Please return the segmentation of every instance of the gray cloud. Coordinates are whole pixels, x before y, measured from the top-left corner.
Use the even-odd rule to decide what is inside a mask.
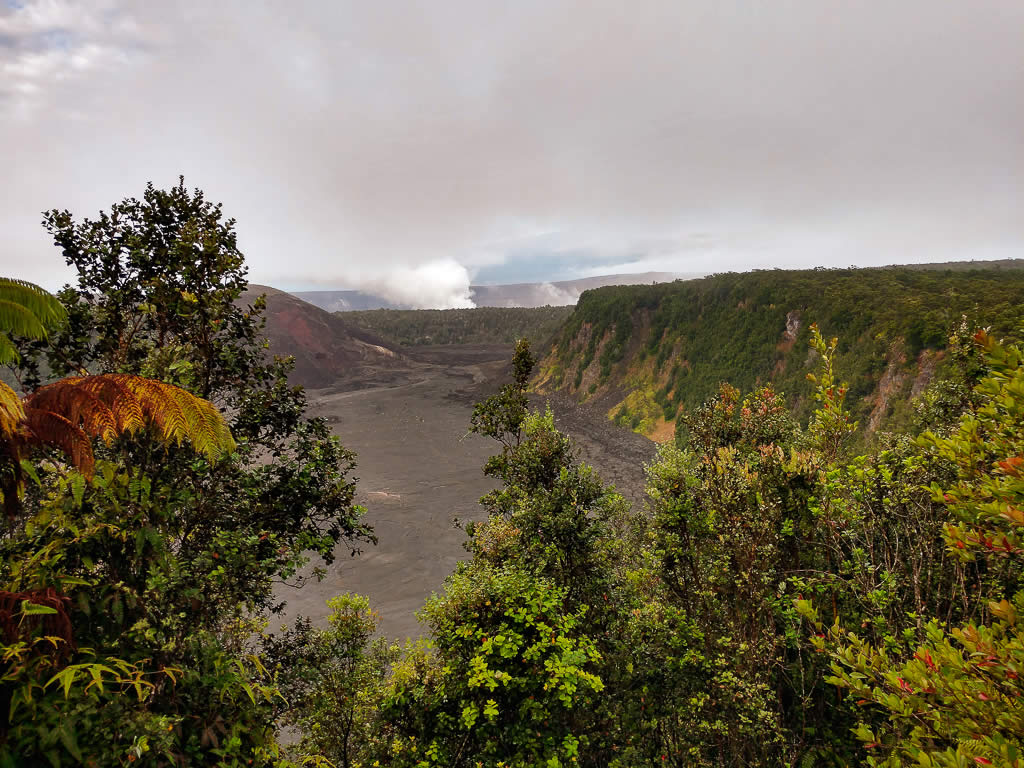
[[[131,3],[120,0],[0,0],[0,222],[5,272],[53,284],[63,279],[61,258],[38,225],[39,211],[56,205],[84,216],[140,190],[147,179],[170,185],[181,172],[236,217],[254,280],[289,287],[325,285],[384,289],[403,297],[420,290],[427,305],[461,303],[472,275],[508,261],[502,273],[515,274],[517,254],[550,253],[565,275],[567,254],[580,253],[579,274],[597,265],[633,270],[712,271],[750,267],[865,264],[1024,255],[1024,5],[1017,0],[774,0],[672,0],[630,3],[583,0],[286,3],[200,2]]]

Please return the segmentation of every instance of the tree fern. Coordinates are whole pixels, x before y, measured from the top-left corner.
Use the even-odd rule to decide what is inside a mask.
[[[110,445],[117,437],[134,434],[152,425],[159,439],[178,444],[189,441],[198,452],[213,460],[233,451],[235,444],[228,426],[213,404],[171,384],[130,374],[107,374],[65,378],[42,387],[20,400],[10,387],[0,383],[0,489],[8,517],[16,512],[25,485],[21,462],[35,446],[46,445],[58,449],[71,465],[87,478],[91,478],[95,462],[92,441],[98,438]]]
[[[65,422],[87,441],[98,437],[109,444],[119,435],[132,434],[152,424],[161,439],[179,444],[189,440],[195,449],[212,460],[233,450],[234,442],[226,423],[212,404],[174,385],[130,374],[107,374],[92,376],[66,378],[40,388],[24,399],[27,420],[36,440],[61,447],[69,446]],[[88,476],[91,465],[91,450],[87,453],[66,453],[73,464]],[[42,419],[43,414],[60,416],[62,420]]]
[[[92,477],[94,465],[94,455],[88,433],[62,414],[31,407],[26,407],[26,418],[25,423],[29,433],[27,439],[23,439],[17,455],[20,460],[22,454],[26,453],[28,448],[35,445],[48,445],[59,449],[73,466],[88,478]]]
[[[3,461],[0,470],[0,492],[9,515],[13,513],[24,486],[21,462],[35,445],[48,445],[61,451],[72,466],[90,478],[94,467],[92,440],[98,438],[109,444],[121,435],[131,435],[151,425],[162,440],[179,444],[187,441],[211,460],[233,450],[235,445],[228,426],[213,404],[178,387],[160,381],[129,374],[108,374],[69,377],[41,387],[22,399],[8,386],[0,381],[0,451]],[[66,317],[66,311],[58,299],[32,283],[0,277],[0,364],[17,361],[19,354],[9,335],[41,340]]]
[[[21,430],[25,415],[23,404],[18,395],[6,384],[0,381],[0,436],[6,437],[15,434]]]
[[[10,337],[12,335],[38,340],[47,338],[48,332],[64,320],[66,312],[59,300],[38,286],[28,282],[9,278],[0,278],[0,365],[17,361],[19,357],[18,351]]]

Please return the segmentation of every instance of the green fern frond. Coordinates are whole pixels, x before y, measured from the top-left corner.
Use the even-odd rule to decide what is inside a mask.
[[[986,739],[961,739],[957,746],[956,753],[958,757],[971,758],[982,757],[990,760],[998,758],[998,754],[990,742]]]
[[[11,340],[2,332],[0,332],[0,364],[5,364],[17,362],[20,358],[20,354]]]
[[[38,286],[28,282],[9,278],[0,278],[0,365],[15,362],[21,357],[9,336],[14,335],[37,340],[46,339],[50,331],[66,319],[66,312],[59,300]]]
[[[230,433],[220,429],[221,426],[226,426],[216,409],[207,401],[195,397],[186,391],[179,389],[175,392],[170,392],[177,404],[183,417],[183,422],[189,430],[187,434],[183,432],[180,437],[187,437],[198,451],[211,458],[215,458],[222,450],[223,440],[225,436],[230,440]]]
[[[7,333],[32,339],[44,339],[47,334],[47,329],[37,316],[26,307],[18,302],[0,298],[0,327]]]
[[[0,300],[20,304],[33,314],[44,327],[51,329],[63,322],[66,318],[66,310],[60,301],[54,296],[40,287],[30,282],[14,279],[0,277]]]

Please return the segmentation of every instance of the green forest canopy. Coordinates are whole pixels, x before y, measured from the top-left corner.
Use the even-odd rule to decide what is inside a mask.
[[[660,380],[645,383],[665,418],[673,421],[682,408],[695,408],[713,395],[724,380],[744,390],[769,382],[786,397],[804,423],[813,407],[806,375],[813,370],[813,356],[808,353],[811,323],[840,339],[837,362],[850,384],[849,399],[854,416],[862,421],[873,406],[872,398],[884,373],[894,358],[899,369],[914,370],[922,350],[945,351],[951,331],[962,321],[989,326],[996,335],[1013,338],[1024,325],[1024,271],[1017,269],[927,269],[890,267],[863,269],[772,270],[716,275],[701,279],[654,285],[605,287],[584,292],[545,365],[553,371],[555,386],[579,386],[584,370],[595,360],[599,368],[598,386],[607,382],[629,389],[629,373],[651,360]],[[792,340],[784,337],[788,318],[797,320],[800,329]],[[909,401],[906,391],[894,401]],[[914,376],[903,381],[908,392]]]
[[[95,222],[52,211],[44,222],[79,277],[59,298],[63,306],[25,336],[1,317],[0,329],[18,348],[25,399],[6,391],[0,404],[0,470],[19,503],[8,505],[0,546],[0,766],[344,766],[348,768],[570,768],[895,766],[1024,766],[1024,392],[1024,351],[959,323],[945,339],[949,375],[926,395],[912,425],[858,454],[839,350],[857,348],[806,329],[815,365],[806,428],[772,387],[721,387],[682,416],[686,426],[647,469],[646,505],[636,510],[578,457],[550,412],[530,412],[527,390],[535,364],[527,341],[516,343],[511,382],[475,407],[468,429],[493,440],[495,452],[483,468],[496,487],[480,500],[488,518],[467,528],[467,557],[420,613],[428,637],[403,647],[374,637],[377,620],[365,597],[333,597],[326,628],[299,619],[281,633],[266,633],[266,622],[280,617],[272,586],[282,581],[300,588],[310,552],[325,558],[374,540],[354,502],[353,458],[306,409],[303,392],[287,385],[288,361],[265,359],[260,341],[261,301],[242,309],[234,303],[247,283],[231,220],[182,184],[119,203]],[[86,475],[67,448],[34,431],[32,417],[54,426],[54,415],[88,439],[94,464]],[[839,272],[811,281],[861,310],[879,306]],[[931,283],[894,271],[882,284],[888,300],[906,307]],[[895,335],[906,319],[880,307],[872,320]],[[694,290],[727,289],[763,277],[724,276]],[[140,423],[130,398],[107,381],[148,393]],[[787,275],[786,294],[820,302]],[[210,429],[217,449],[197,453]],[[747,292],[728,290],[718,298],[742,301]],[[714,317],[713,290],[700,307]],[[750,310],[772,313],[770,296]],[[22,306],[39,318],[38,296]]]
[[[572,312],[572,306],[546,306],[533,308],[515,307],[510,308],[486,307],[440,310],[406,310],[384,309],[343,312],[346,320],[404,346],[468,344],[514,344],[519,338],[526,338],[539,348],[552,338]]]

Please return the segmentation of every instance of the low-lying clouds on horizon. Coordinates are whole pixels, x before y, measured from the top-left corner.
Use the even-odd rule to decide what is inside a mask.
[[[852,3],[847,0],[672,0],[628,3],[591,0],[384,2],[124,2],[120,0],[0,0],[0,136],[4,181],[0,202],[4,272],[55,287],[69,275],[39,224],[41,210],[57,207],[88,217],[126,196],[139,196],[147,180],[169,187],[182,174],[235,217],[253,280],[286,288],[355,287],[437,307],[466,304],[470,279],[510,278],[550,261],[548,280],[619,271],[711,272],[732,269],[1024,257],[1024,4],[1017,0],[907,0]]]

